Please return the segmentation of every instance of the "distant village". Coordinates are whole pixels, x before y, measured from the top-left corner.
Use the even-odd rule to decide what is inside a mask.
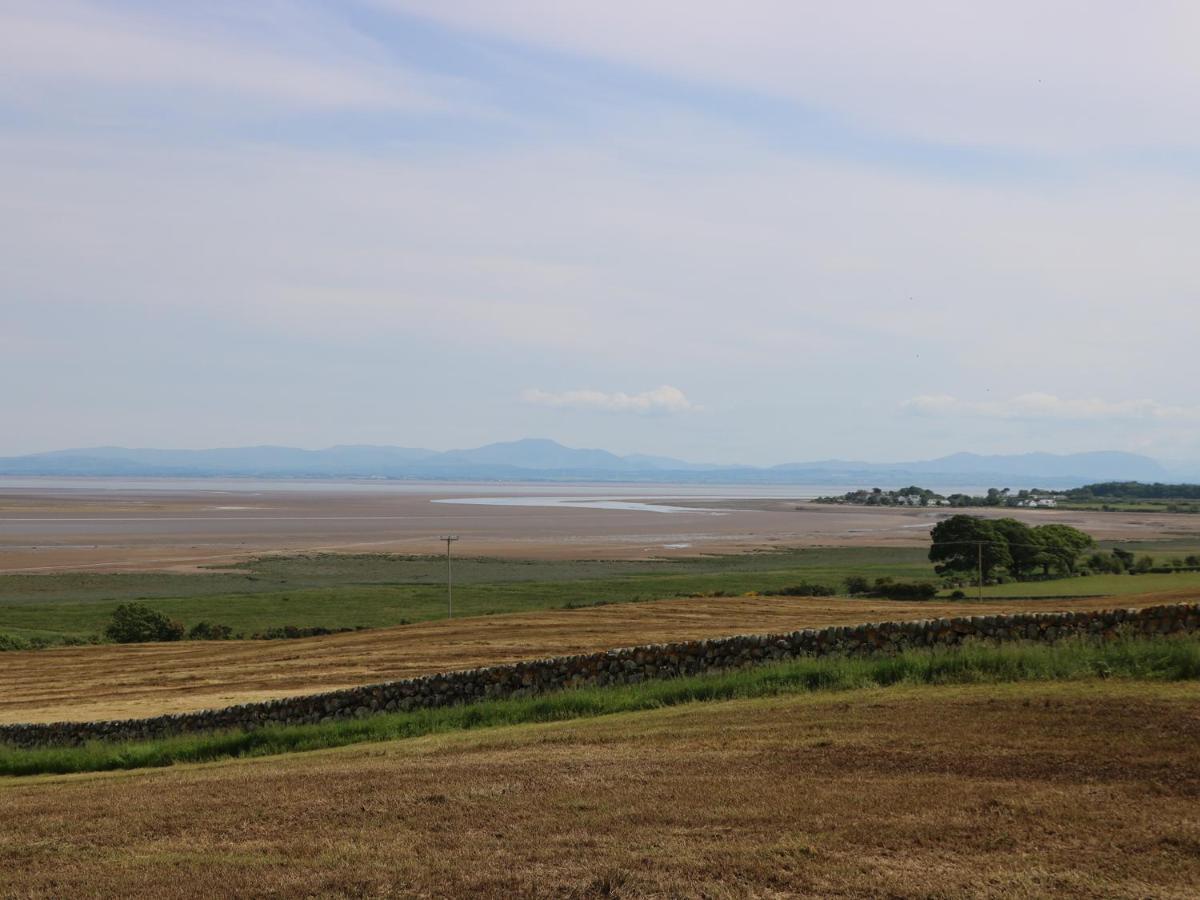
[[[1001,489],[991,488],[984,497],[958,493],[944,495],[916,486],[910,486],[896,490],[884,490],[879,488],[853,491],[839,496],[819,497],[814,501],[819,503],[874,506],[929,507],[986,507],[1055,508],[1060,501],[1067,499],[1064,494],[1035,489],[1013,492],[1007,488]]]

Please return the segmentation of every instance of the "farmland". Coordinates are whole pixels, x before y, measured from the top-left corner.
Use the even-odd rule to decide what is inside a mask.
[[[1014,647],[978,670],[947,653],[937,667],[886,660],[803,660],[786,667],[320,724],[307,730],[184,736],[172,747],[106,745],[57,757],[78,774],[0,778],[0,802],[10,814],[0,853],[0,894],[24,895],[392,894],[438,896],[765,896],[795,894],[1184,896],[1200,874],[1194,816],[1200,714],[1193,675],[1082,657],[1063,667],[1070,650]],[[646,643],[875,621],[1056,609],[1086,610],[1194,599],[1200,588],[1196,573],[1101,576],[990,586],[983,602],[767,595],[798,584],[840,587],[847,575],[908,581],[933,577],[923,531],[880,545],[770,547],[762,534],[740,552],[573,558],[562,553],[455,559],[455,619],[446,621],[444,557],[429,555],[305,552],[246,554],[205,567],[12,571],[0,575],[0,634],[58,642],[99,635],[117,604],[135,599],[184,623],[219,622],[247,635],[283,626],[363,629],[295,640],[239,640],[61,647],[0,653],[0,722],[120,718],[213,707],[483,665]],[[1196,548],[1194,535],[1146,540],[1133,550],[1174,555]],[[7,772],[36,771],[38,756],[5,750]],[[86,769],[137,766],[158,759],[170,768],[105,774]],[[916,666],[899,684],[886,681],[903,664]],[[758,511],[785,523],[788,511]]]
[[[13,574],[0,575],[0,634],[48,639],[83,638],[100,634],[117,604],[136,598],[189,626],[203,620],[222,623],[248,634],[275,627],[376,628],[440,618],[446,616],[445,560],[436,556],[320,555],[262,557],[245,562],[236,569],[184,574],[173,572]],[[806,548],[802,549],[657,560],[539,560],[466,558],[455,561],[455,610],[463,617],[719,593],[737,594],[782,588],[803,581],[837,586],[848,573],[902,579],[930,577],[933,571],[921,548]]]
[[[982,603],[913,603],[845,598],[740,597],[685,599],[456,619],[286,641],[191,641],[152,644],[86,646],[0,653],[0,722],[145,716],[319,691],[535,657],[562,655],[622,646],[746,633],[785,632],[800,628],[954,615],[1054,609],[1103,609],[1114,605],[1107,599],[1030,601],[1004,600]],[[1149,605],[1175,598],[1154,595],[1124,600],[1121,605]]]
[[[1177,572],[1173,573],[1152,573],[1136,575],[1120,574],[1092,575],[1043,581],[1011,582],[1006,584],[986,585],[982,592],[985,599],[1016,598],[1089,597],[1111,597],[1116,598],[1161,592],[1190,592],[1200,595],[1200,572]],[[975,587],[965,589],[973,596],[977,593]]]
[[[258,557],[236,567],[196,573],[177,572],[0,574],[0,635],[49,643],[98,637],[118,604],[136,599],[190,627],[201,621],[222,623],[245,636],[283,627],[340,629],[379,628],[439,619],[446,617],[445,560],[435,556],[317,554]],[[689,597],[767,592],[806,583],[838,589],[848,575],[914,580],[935,578],[924,547],[824,547],[652,560],[542,560],[468,557],[455,561],[455,615],[469,617]],[[986,586],[985,598],[1121,596],[1200,589],[1200,572],[1138,575],[1102,575]],[[1141,552],[1181,554],[1196,547],[1191,543],[1129,545]]]
[[[222,893],[299,895],[372,894],[483,896],[765,896],[782,894],[1187,897],[1200,877],[1200,835],[1194,813],[1200,782],[1200,710],[1194,685],[1109,679],[1059,683],[889,688],[707,703],[552,724],[516,726],[254,760],[231,761],[147,772],[8,780],[0,784],[7,824],[0,855],[0,891],[16,896],[122,894],[185,897]]]

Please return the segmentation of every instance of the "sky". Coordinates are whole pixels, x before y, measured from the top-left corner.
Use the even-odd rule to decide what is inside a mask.
[[[1200,146],[1199,5],[1193,2],[911,2],[446,0],[0,0],[0,456],[68,447],[389,444],[447,449],[533,436],[615,451],[756,464],[831,458],[895,461],[960,452],[1130,450],[1169,460],[1200,461]]]

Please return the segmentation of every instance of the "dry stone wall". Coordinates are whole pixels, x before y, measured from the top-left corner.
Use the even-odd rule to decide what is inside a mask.
[[[202,711],[131,720],[0,725],[0,742],[19,747],[75,745],[94,740],[135,740],[202,731],[257,728],[268,725],[301,725],[396,711],[446,706],[493,698],[523,697],[566,688],[628,684],[657,679],[737,668],[809,656],[892,653],[909,647],[947,647],[970,639],[994,642],[1019,641],[1053,642],[1073,635],[1112,639],[1121,631],[1156,635],[1200,631],[1200,603],[1127,610],[1013,614],[877,623],[766,635],[744,635],[705,640],[642,646],[573,656],[533,660]]]

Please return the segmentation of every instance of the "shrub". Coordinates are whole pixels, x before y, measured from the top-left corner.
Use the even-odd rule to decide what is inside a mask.
[[[844,579],[844,585],[848,593],[852,595],[866,593],[870,590],[870,582],[865,576],[852,575]]]
[[[180,640],[184,633],[183,625],[159,612],[139,603],[120,604],[114,611],[110,622],[105,631],[105,636],[110,640],[117,643],[136,643]]]
[[[802,582],[797,584],[762,592],[767,596],[806,596],[817,597],[832,596],[836,593],[834,589],[826,585],[817,583]]]
[[[1137,559],[1134,569],[1138,573],[1146,573],[1155,567],[1155,561],[1153,557],[1149,555],[1143,555]]]
[[[233,631],[231,627],[224,624],[202,621],[195,624],[187,633],[187,639],[192,640],[227,640],[233,638]]]
[[[948,596],[952,600],[962,600],[966,599],[966,595],[964,591],[960,589],[956,589]]]
[[[1104,573],[1119,574],[1125,571],[1125,565],[1120,557],[1110,554],[1096,552],[1088,557],[1086,563],[1088,569],[1095,573]]]
[[[300,627],[291,625],[274,627],[252,635],[253,639],[275,640],[284,639],[294,639],[328,635],[352,631],[361,630],[361,626],[353,628],[349,627],[329,628],[321,626]]]
[[[875,594],[884,598],[894,600],[906,600],[925,601],[933,599],[936,595],[939,589],[938,585],[930,581],[914,582],[894,582],[881,585],[877,584]]]

